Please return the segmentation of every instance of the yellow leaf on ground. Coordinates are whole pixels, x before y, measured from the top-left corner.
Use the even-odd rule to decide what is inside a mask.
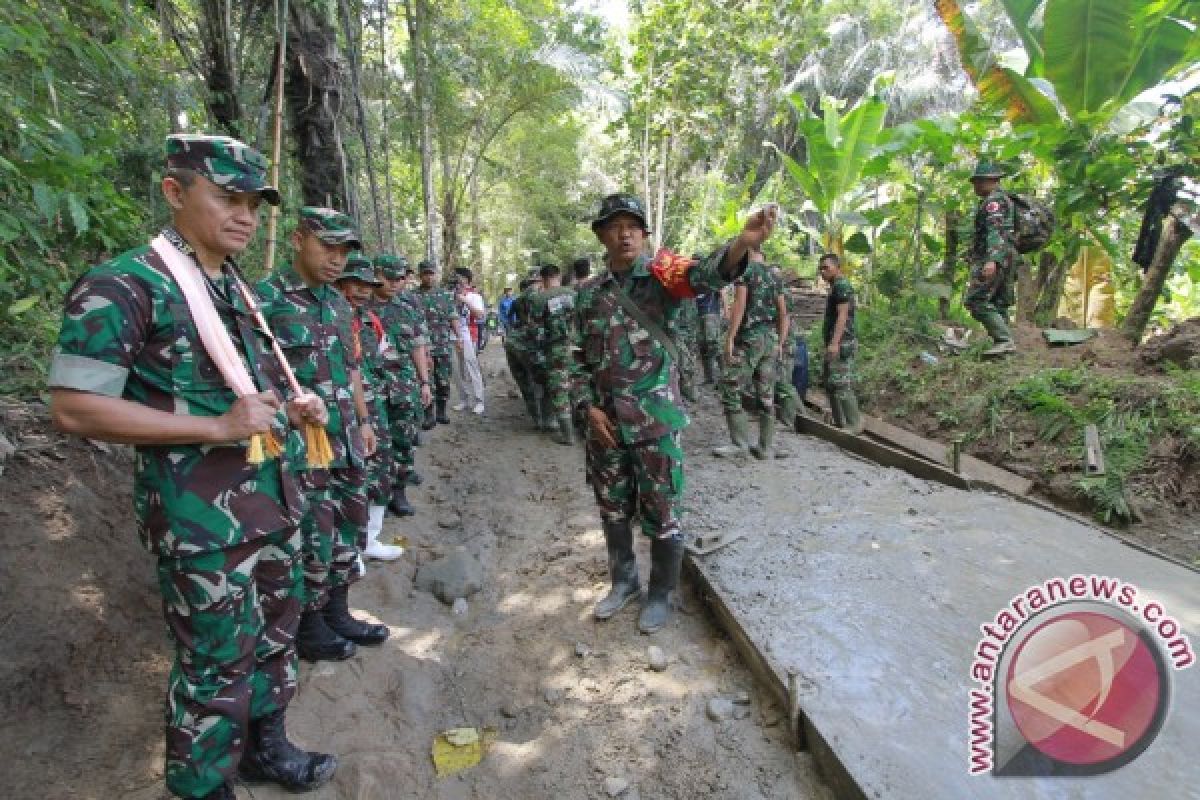
[[[493,729],[488,728],[481,731],[476,728],[455,728],[438,734],[434,739],[432,747],[432,756],[435,766],[436,773],[439,778],[447,777],[474,766],[480,762],[496,735]]]

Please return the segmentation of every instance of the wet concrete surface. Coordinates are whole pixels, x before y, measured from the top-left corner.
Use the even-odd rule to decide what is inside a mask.
[[[718,415],[701,410],[687,436],[689,492],[687,526],[692,532],[743,531],[746,537],[694,562],[782,681],[794,672],[802,712],[830,747],[862,796],[889,798],[1101,798],[1200,797],[1200,761],[1195,756],[1200,726],[1200,669],[1168,670],[1171,698],[1163,727],[1148,749],[1126,766],[1093,778],[969,776],[968,700],[975,683],[969,674],[981,631],[1018,594],[1049,579],[1078,574],[1108,576],[1139,587],[1138,604],[1156,601],[1180,624],[1193,649],[1200,643],[1200,574],[1132,548],[1090,526],[1003,496],[949,488],[869,463],[816,438],[780,434],[791,457],[773,462],[730,462],[712,458],[707,449],[725,438]],[[1003,750],[1018,741],[1006,707],[996,714]]]

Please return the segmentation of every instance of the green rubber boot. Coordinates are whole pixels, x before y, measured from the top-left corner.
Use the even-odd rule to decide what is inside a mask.
[[[633,599],[640,595],[640,586],[636,558],[633,548],[633,538],[631,522],[626,519],[618,522],[607,522],[603,523],[611,582],[611,590],[594,606],[594,617],[599,620],[607,620],[616,614]]]
[[[759,437],[757,443],[750,446],[751,453],[759,460],[766,460],[774,457],[774,445],[775,425],[776,421],[773,412],[764,412],[759,413],[758,420]]]
[[[787,394],[777,406],[779,419],[788,431],[798,432],[798,428],[796,423],[798,412],[798,398]]]
[[[865,427],[858,406],[857,399],[853,391],[848,389],[839,393],[835,402],[840,408],[843,421],[842,427],[848,432],[857,435],[861,434]]]
[[[742,410],[732,412],[726,411],[726,420],[732,444],[714,448],[713,455],[723,458],[741,458],[746,456],[749,452],[748,418]]]
[[[558,430],[554,440],[558,443],[567,446],[573,446],[575,442],[574,433],[574,426],[571,414],[567,413],[559,414],[556,418]]]
[[[651,553],[651,570],[646,602],[639,616],[639,630],[646,635],[663,628],[670,615],[670,595],[678,585],[684,550],[684,543],[681,535],[664,539],[656,538],[652,540]]]

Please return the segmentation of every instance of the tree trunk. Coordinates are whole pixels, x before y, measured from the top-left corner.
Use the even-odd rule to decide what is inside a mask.
[[[1017,321],[1029,324],[1034,322],[1036,303],[1038,295],[1032,265],[1023,261],[1018,261],[1019,269],[1017,276],[1017,298],[1016,317]]]
[[[663,134],[660,151],[660,158],[657,171],[658,191],[655,216],[655,224],[652,235],[653,239],[653,247],[655,251],[662,246],[665,224],[666,189],[668,172],[668,161],[670,153],[671,134]]]
[[[1192,235],[1190,228],[1181,222],[1172,214],[1168,214],[1165,219],[1158,247],[1150,264],[1145,273],[1142,286],[1130,307],[1122,327],[1125,335],[1135,343],[1140,342],[1151,315],[1161,295],[1166,280],[1170,273],[1175,260],[1183,246]]]
[[[292,0],[289,10],[288,64],[285,88],[294,154],[298,162],[302,201],[305,205],[328,206],[346,209],[347,192],[344,157],[339,146],[335,122],[341,105],[339,68],[340,60],[335,33],[324,15],[307,0]]]
[[[1047,325],[1056,317],[1065,286],[1069,266],[1075,259],[1066,253],[1062,258],[1057,258],[1052,254],[1044,252],[1040,255],[1036,283],[1036,294],[1037,300],[1033,310],[1033,322],[1039,325]]]
[[[200,4],[200,23],[204,52],[205,73],[204,78],[208,91],[206,103],[216,125],[234,138],[242,138],[240,126],[242,114],[238,96],[238,88],[234,63],[234,50],[231,19],[231,7],[227,0],[204,0]]]
[[[382,210],[376,175],[374,154],[368,129],[367,116],[363,99],[360,75],[361,34],[356,37],[347,0],[338,0],[339,13],[346,43],[351,79],[351,88],[355,103],[357,126],[364,152],[365,168],[373,213],[377,245],[382,246],[385,242]]]
[[[423,208],[425,212],[426,258],[433,262],[437,259],[436,239],[437,225],[436,197],[434,192],[431,93],[428,77],[428,63],[423,40],[429,18],[425,0],[405,0],[405,11],[410,40],[410,49],[413,58],[414,90],[417,99],[420,159],[421,163]]]
[[[952,290],[955,280],[959,243],[959,217],[958,212],[951,210],[945,212],[944,220],[945,230],[945,246],[941,272],[942,282]],[[939,297],[939,317],[944,320],[948,319],[950,314],[950,296]]]
[[[391,252],[396,250],[395,235],[394,203],[392,187],[390,163],[391,158],[389,100],[390,73],[388,69],[387,50],[387,27],[389,16],[389,0],[382,0],[380,11],[379,36],[381,114],[380,146],[384,180],[387,232],[386,249]]]

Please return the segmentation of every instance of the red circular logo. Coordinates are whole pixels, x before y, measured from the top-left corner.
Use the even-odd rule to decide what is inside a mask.
[[[1010,662],[1005,687],[1009,708],[1016,726],[1028,743],[1047,756],[1065,764],[1097,766],[1115,760],[1127,761],[1139,754],[1154,739],[1164,715],[1167,693],[1165,666],[1155,650],[1133,627],[1108,614],[1090,611],[1067,612],[1039,625],[1022,641]]]

